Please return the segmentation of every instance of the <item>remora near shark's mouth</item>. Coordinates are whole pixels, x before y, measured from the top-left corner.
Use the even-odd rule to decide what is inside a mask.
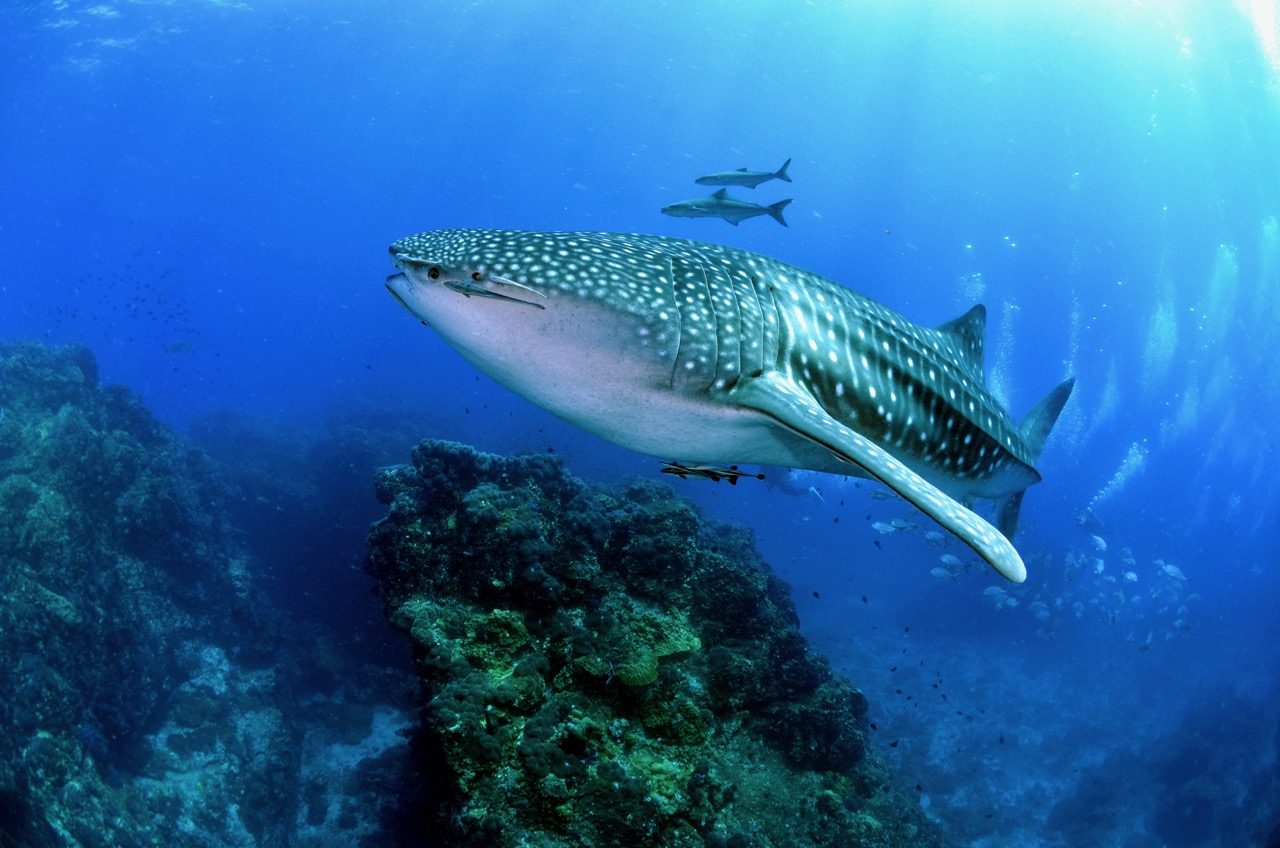
[[[924,328],[848,288],[775,259],[724,246],[647,235],[451,229],[402,238],[389,248],[400,272],[386,282],[399,303],[428,324],[475,366],[514,392],[586,430],[635,451],[697,463],[758,463],[877,478],[964,541],[1006,578],[1020,583],[1026,568],[1011,542],[1024,489],[1041,479],[1034,465],[1074,381],[1059,385],[1017,426],[986,389],[983,371],[985,311],[981,306],[938,328]],[[961,503],[975,497],[996,499],[997,530]]]

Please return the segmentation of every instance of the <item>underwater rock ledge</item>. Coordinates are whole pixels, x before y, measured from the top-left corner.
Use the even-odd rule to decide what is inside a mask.
[[[287,845],[293,813],[291,783],[297,722],[288,714],[288,682],[270,666],[279,641],[277,623],[255,592],[250,561],[238,547],[219,507],[224,500],[220,476],[206,456],[153,418],[136,394],[121,386],[100,387],[96,359],[83,345],[48,348],[33,342],[0,343],[0,847]]]
[[[607,489],[578,480],[552,455],[500,457],[451,442],[423,441],[412,450],[412,464],[381,469],[375,488],[390,512],[370,530],[366,568],[375,576],[391,622],[411,637],[426,702],[415,745],[433,781],[435,823],[445,844],[463,846],[884,846],[940,847],[944,838],[913,797],[897,789],[883,761],[867,748],[864,696],[805,644],[788,588],[756,553],[749,530],[711,522],[662,483],[637,478]]]
[[[314,604],[275,605],[264,587],[302,573],[317,594],[335,585],[334,565],[348,565],[344,543],[358,553],[366,527],[330,519],[329,505],[357,515],[364,504],[346,498],[369,479],[346,481],[347,467],[325,459],[337,456],[372,469],[375,455],[363,447],[399,432],[330,431],[317,438],[229,415],[204,425],[207,442],[232,447],[221,461],[154,418],[136,394],[122,386],[100,386],[97,362],[87,347],[0,341],[0,848],[325,848],[336,845],[411,848],[434,843],[402,837],[401,819],[418,819],[413,806],[399,806],[418,778],[399,730],[409,716],[399,665],[380,666],[337,642],[384,626],[348,605],[352,626],[334,635]],[[325,559],[296,543],[304,535],[316,535],[342,558]],[[265,545],[268,524],[277,543]],[[273,443],[264,434],[288,432]]]

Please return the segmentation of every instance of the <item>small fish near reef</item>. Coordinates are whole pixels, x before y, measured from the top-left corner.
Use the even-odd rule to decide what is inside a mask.
[[[731,485],[735,485],[742,477],[764,480],[766,476],[762,473],[752,473],[739,470],[739,466],[697,465],[688,465],[676,462],[667,462],[662,463],[661,473],[673,475],[683,479],[698,478],[707,479],[715,482],[726,481]]]
[[[446,229],[401,238],[389,247],[397,272],[386,279],[386,288],[407,311],[432,328],[467,361],[512,391],[580,428],[639,453],[675,457],[691,466],[741,463],[795,468],[877,479],[960,539],[1010,581],[1025,581],[1025,564],[1011,543],[1024,490],[1041,479],[1035,465],[1050,431],[1071,392],[1073,379],[1056,387],[1017,425],[986,388],[984,377],[985,310],[980,306],[939,327],[921,327],[883,305],[821,276],[759,254],[715,244],[640,234]],[[964,505],[971,498],[994,498],[996,528]]]
[[[754,189],[762,183],[776,179],[788,182],[793,182],[787,172],[792,160],[788,159],[776,172],[760,171],[750,171],[745,167],[735,170],[718,172],[698,178],[694,182],[700,185],[715,186],[737,186]]]
[[[767,214],[783,226],[789,226],[783,216],[783,209],[793,201],[788,199],[766,206],[730,197],[724,188],[707,197],[684,200],[661,208],[660,213],[675,217],[718,217],[736,226],[742,221]]]

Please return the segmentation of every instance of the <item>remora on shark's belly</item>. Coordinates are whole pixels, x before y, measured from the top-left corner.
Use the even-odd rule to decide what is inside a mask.
[[[402,238],[389,248],[399,272],[385,283],[397,300],[481,370],[506,387],[589,432],[639,452],[697,463],[758,463],[877,478],[964,541],[1006,578],[1021,583],[1026,568],[1011,542],[1024,489],[1041,479],[1034,463],[1073,386],[1071,379],[1051,391],[1018,427],[985,387],[983,361],[985,310],[980,306],[938,328],[921,327],[874,301],[818,275],[746,250],[673,238],[629,234],[449,229]],[[961,503],[975,497],[997,499],[997,529]]]

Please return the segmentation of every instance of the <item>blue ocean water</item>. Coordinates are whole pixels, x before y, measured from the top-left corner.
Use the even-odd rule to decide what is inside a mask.
[[[807,635],[868,693],[883,750],[961,845],[1240,845],[1275,822],[1280,794],[1277,624],[1280,373],[1280,32],[1275,2],[885,3],[650,2],[637,4],[337,2],[53,2],[10,4],[0,11],[0,338],[89,345],[108,380],[132,386],[161,420],[179,427],[221,409],[320,426],[354,407],[425,415],[436,432],[492,451],[554,447],[581,476],[656,474],[657,464],[581,434],[484,379],[385,295],[386,245],[405,234],[448,226],[643,232],[721,242],[774,256],[847,284],[923,324],[943,323],[980,301],[988,306],[987,382],[1017,418],[1066,375],[1079,383],[1040,463],[1044,481],[1027,492],[1020,543],[1031,578],[1013,588],[872,484],[802,475],[799,495],[764,486],[675,483],[715,515],[752,526],[767,557],[794,587]],[[693,178],[729,168],[773,169],[790,157],[793,181],[731,192],[764,203],[792,197],[787,223],[664,218],[660,206],[704,193]]]

